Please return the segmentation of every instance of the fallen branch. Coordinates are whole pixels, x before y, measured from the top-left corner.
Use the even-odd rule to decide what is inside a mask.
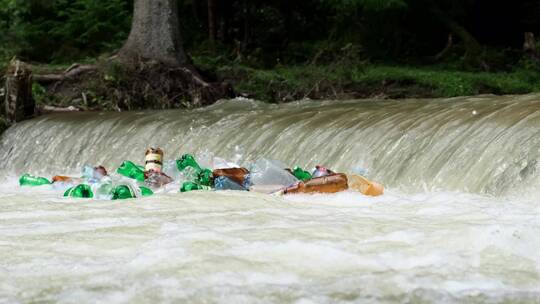
[[[74,78],[84,73],[97,70],[97,67],[92,65],[84,65],[74,64],[60,74],[51,74],[37,75],[33,75],[33,80],[41,84],[47,84],[47,83],[63,81],[63,80],[68,79]]]
[[[59,107],[47,105],[43,105],[38,107],[38,111],[43,114],[52,113],[72,112],[80,111],[79,109],[73,106],[63,107]]]

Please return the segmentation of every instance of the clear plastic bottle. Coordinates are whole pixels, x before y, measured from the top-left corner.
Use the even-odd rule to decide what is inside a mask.
[[[286,187],[295,183],[299,180],[293,175],[286,171],[286,166],[282,163],[278,161],[274,160],[260,159],[251,165],[250,170],[250,180],[253,185],[261,186],[265,186]]]
[[[232,190],[243,191],[248,190],[242,186],[231,179],[225,176],[219,176],[214,179],[214,189],[217,190]]]
[[[112,180],[109,176],[105,176],[100,179],[100,181],[93,184],[92,185],[92,190],[96,199],[100,199],[107,200],[112,198],[112,193],[114,188],[113,185]]]

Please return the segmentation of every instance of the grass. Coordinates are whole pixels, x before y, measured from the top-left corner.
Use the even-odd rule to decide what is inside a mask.
[[[520,69],[510,72],[477,72],[463,71],[434,66],[395,66],[360,63],[333,65],[278,66],[272,69],[260,69],[240,64],[235,64],[209,58],[195,58],[195,63],[205,69],[214,71],[220,79],[232,83],[236,90],[249,96],[260,100],[272,102],[282,102],[309,97],[314,99],[327,98],[360,98],[371,97],[394,98],[421,97],[450,97],[491,93],[499,95],[508,94],[522,94],[534,92],[540,92],[540,72],[532,70]]]
[[[402,67],[380,66],[370,66],[354,78],[354,81],[359,82],[373,83],[392,80],[397,81],[412,81],[421,85],[433,88],[434,95],[441,97],[450,97],[483,93],[504,94],[520,94],[540,91],[540,75],[525,71],[491,73],[485,72],[475,72],[451,71],[432,68]]]
[[[338,63],[319,65],[278,65],[271,69],[259,68],[242,63],[237,63],[223,57],[197,56],[193,58],[196,65],[216,75],[218,79],[232,84],[236,91],[243,95],[264,101],[277,103],[291,101],[305,98],[320,99],[382,98],[450,97],[491,93],[496,94],[522,94],[540,91],[540,71],[533,69],[517,68],[510,72],[472,72],[446,66],[412,66],[376,64],[352,60],[345,60]],[[40,74],[63,71],[72,64],[44,64],[40,65],[32,65],[33,73]],[[80,63],[97,63],[99,58],[88,58]],[[0,67],[5,71],[8,61],[0,61]],[[36,94],[38,101],[47,100],[40,94]],[[40,86],[34,88],[35,93],[40,93]]]

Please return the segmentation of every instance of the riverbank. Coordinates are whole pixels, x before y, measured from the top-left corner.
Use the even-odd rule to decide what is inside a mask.
[[[488,72],[468,71],[441,65],[414,66],[368,63],[364,62],[342,62],[322,64],[288,65],[278,65],[268,69],[224,59],[220,57],[194,56],[193,61],[205,77],[217,82],[225,82],[231,84],[236,94],[270,103],[281,103],[304,99],[331,99],[335,100],[368,98],[373,99],[438,98],[485,94],[504,95],[540,92],[540,72],[533,69],[519,68],[509,71]],[[80,63],[100,66],[99,71],[76,81],[67,81],[48,87],[35,83],[33,87],[33,94],[38,106],[74,107],[80,110],[95,110],[116,111],[153,108],[179,108],[192,106],[191,102],[184,96],[171,100],[156,90],[146,90],[134,93],[132,82],[140,77],[132,74],[135,69],[126,69],[114,64],[104,64],[105,59],[88,59]],[[32,69],[35,75],[61,73],[72,64],[33,64]],[[0,131],[8,125],[0,120]],[[131,99],[130,103],[121,99]]]
[[[242,94],[255,99],[276,103],[285,102],[307,98],[314,99],[356,99],[363,98],[386,99],[421,98],[438,98],[487,94],[503,95],[512,94],[524,94],[540,91],[540,73],[523,70],[511,72],[472,72],[452,70],[445,70],[438,67],[421,67],[399,66],[369,64],[352,66],[279,66],[270,70],[256,69],[240,65],[223,66],[215,69],[219,79],[232,83],[234,88]]]

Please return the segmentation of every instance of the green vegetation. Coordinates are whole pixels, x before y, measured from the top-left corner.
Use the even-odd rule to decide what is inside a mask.
[[[265,101],[281,102],[304,98],[365,98],[445,97],[486,93],[503,94],[517,94],[540,91],[540,45],[526,53],[523,49],[524,33],[540,29],[540,3],[530,0],[510,5],[502,1],[476,0],[309,0],[301,1],[279,0],[178,0],[181,32],[186,50],[206,77],[231,83],[237,92]],[[15,56],[32,63],[35,75],[63,71],[74,62],[100,64],[117,51],[126,39],[130,29],[134,0],[0,0],[0,68],[4,69],[8,60]],[[79,88],[74,96],[68,88],[60,87],[53,97],[45,86],[35,85],[33,90],[38,102],[60,105],[72,104],[85,109],[105,109],[153,107],[179,107],[189,105],[186,95],[175,91],[176,101],[151,96],[160,90],[151,84],[152,90],[143,90],[129,82],[140,80],[142,75],[112,65],[105,68]],[[136,93],[126,96],[126,90]]]
[[[258,69],[243,65],[236,64],[213,66],[206,61],[199,58],[195,58],[198,65],[217,72],[219,79],[232,83],[238,92],[257,99],[278,102],[289,101],[306,98],[318,99],[325,98],[367,98],[371,97],[386,98],[429,97],[449,97],[489,93],[498,94],[521,94],[540,91],[540,74],[524,69],[508,72],[477,72],[452,70],[439,66],[416,67],[412,66],[392,66],[388,65],[359,63],[355,65],[316,65],[278,66],[271,69]]]

